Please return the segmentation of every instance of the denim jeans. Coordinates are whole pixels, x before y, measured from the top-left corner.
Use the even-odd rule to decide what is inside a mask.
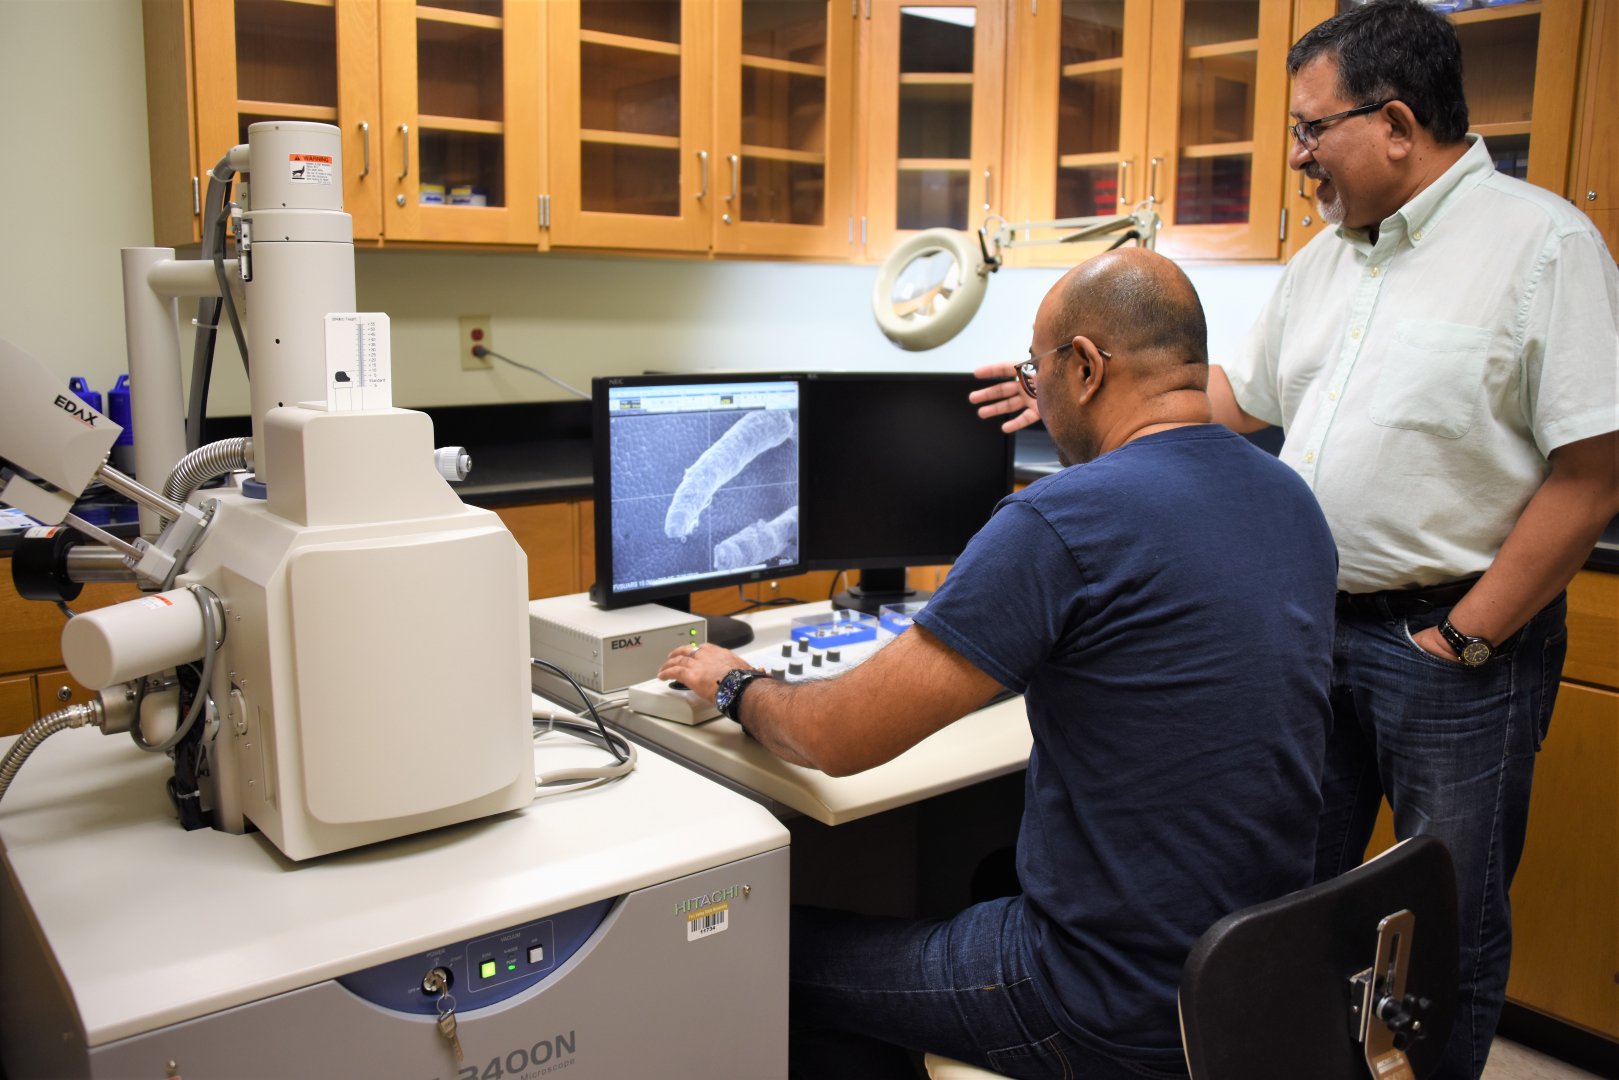
[[[971,906],[952,919],[941,922],[872,917],[812,908],[793,908],[790,958],[791,1075],[795,1080],[911,1078],[916,1075],[909,1050],[935,1052],[1013,1077],[1115,1080],[1186,1076],[1183,1060],[1158,1066],[1120,1062],[1074,1041],[1060,1031],[1032,983],[1024,932],[1022,898],[1005,898]]]
[[[1457,872],[1461,969],[1457,1016],[1438,1076],[1444,1080],[1476,1080],[1482,1071],[1503,1005],[1511,952],[1509,889],[1524,843],[1535,756],[1547,731],[1566,649],[1565,600],[1561,596],[1505,642],[1490,661],[1476,669],[1426,653],[1411,637],[1442,620],[1448,608],[1407,619],[1339,614],[1334,646],[1333,701],[1334,729],[1328,741],[1316,880],[1327,879],[1361,863],[1383,795],[1388,797],[1399,839],[1420,834],[1438,836],[1449,848]]]

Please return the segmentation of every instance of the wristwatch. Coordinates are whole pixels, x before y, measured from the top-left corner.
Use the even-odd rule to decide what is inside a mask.
[[[715,699],[716,706],[723,715],[739,723],[738,711],[743,693],[749,683],[764,676],[758,671],[743,669],[732,669],[719,682]]]
[[[1494,651],[1492,644],[1485,638],[1463,634],[1454,627],[1447,615],[1438,626],[1439,631],[1456,654],[1461,663],[1469,667],[1478,667],[1489,661]]]

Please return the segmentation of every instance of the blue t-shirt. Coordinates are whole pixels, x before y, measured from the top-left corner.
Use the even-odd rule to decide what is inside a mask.
[[[1166,1064],[1180,1059],[1176,991],[1190,946],[1220,916],[1312,883],[1334,622],[1336,549],[1313,495],[1295,472],[1223,427],[1202,424],[1144,436],[1089,463],[1065,469],[1004,500],[916,620],[1003,685],[1024,694],[1033,735],[1017,861],[1035,978],[1046,1004],[1071,1037],[1117,1055]]]

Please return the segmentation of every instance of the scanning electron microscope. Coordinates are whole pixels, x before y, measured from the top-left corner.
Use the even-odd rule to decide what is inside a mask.
[[[58,377],[20,349],[0,341],[0,501],[40,521],[11,559],[20,592],[67,609],[61,647],[71,674],[97,697],[47,715],[0,751],[0,953],[0,1062],[8,1076],[281,1076],[301,1074],[480,1076],[778,1075],[785,1072],[787,833],[763,808],[650,752],[602,786],[576,785],[536,804],[536,775],[587,777],[605,748],[543,733],[531,691],[526,556],[494,513],[464,505],[447,482],[464,474],[465,454],[435,450],[428,416],[391,405],[388,317],[355,311],[354,258],[337,129],[312,122],[261,122],[211,170],[201,259],[177,260],[171,248],[123,251],[136,477],[107,464],[118,426],[62,391]],[[190,425],[183,412],[177,316],[182,295],[228,317],[249,367],[252,437],[197,447],[206,380],[193,363]],[[97,481],[141,505],[140,536],[127,542],[73,515],[75,499]],[[76,615],[65,606],[88,580],[138,580],[141,598]],[[130,739],[90,739],[79,726]]]

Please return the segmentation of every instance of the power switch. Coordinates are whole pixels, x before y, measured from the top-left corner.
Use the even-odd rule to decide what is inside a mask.
[[[537,965],[543,963],[544,957],[544,948],[540,945],[531,945],[528,951],[528,962],[532,965]]]

